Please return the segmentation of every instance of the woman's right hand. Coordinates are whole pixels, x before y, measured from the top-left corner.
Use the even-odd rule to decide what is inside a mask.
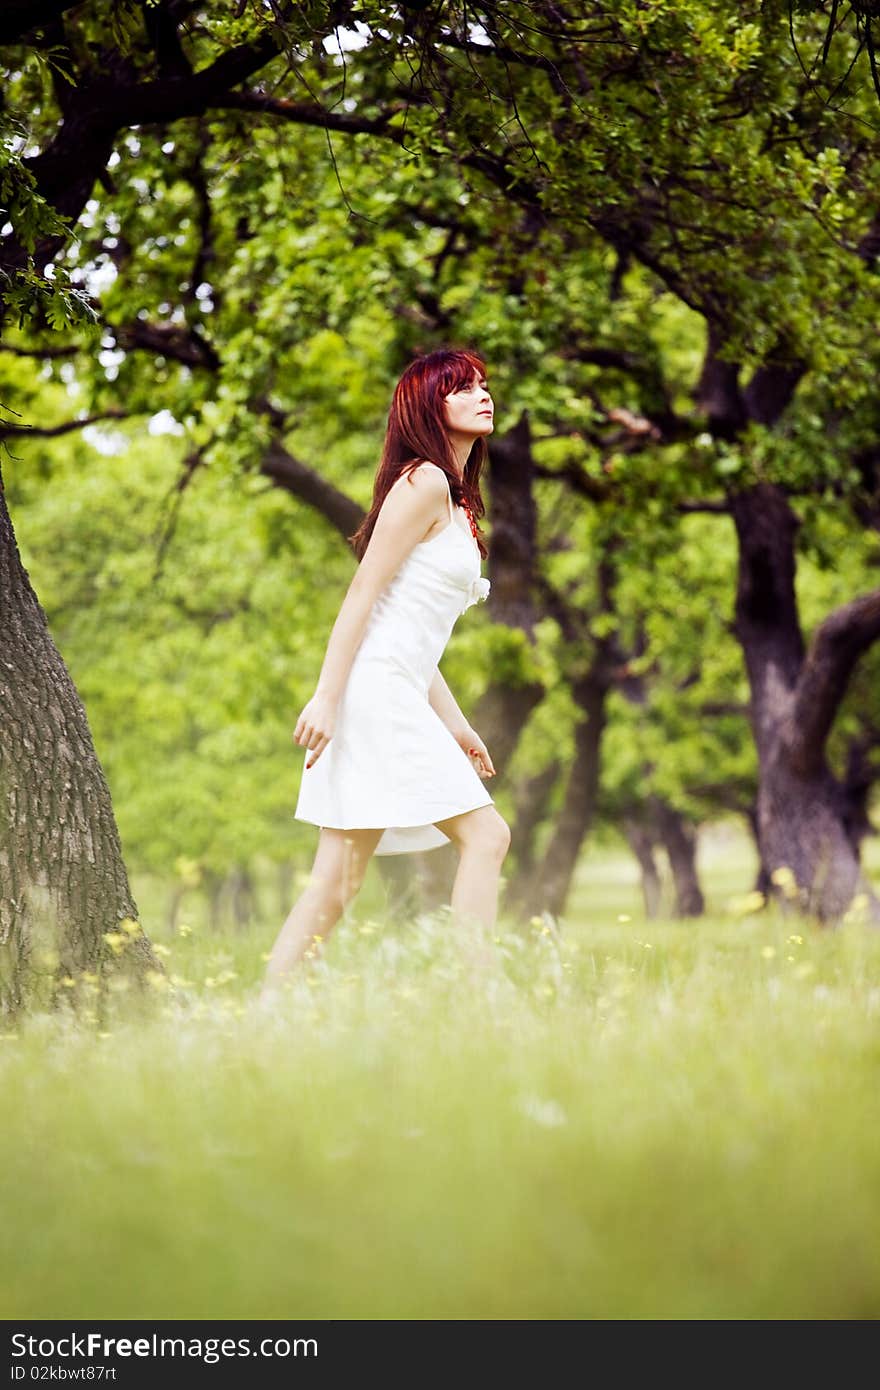
[[[299,716],[293,735],[294,742],[312,751],[313,756],[306,763],[306,768],[311,768],[331,739],[335,728],[337,701],[329,696],[316,692],[305,706]]]

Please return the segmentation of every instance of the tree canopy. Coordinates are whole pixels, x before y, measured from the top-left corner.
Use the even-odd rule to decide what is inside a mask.
[[[482,657],[481,709],[523,777],[536,773],[559,716],[572,742],[545,810],[556,817],[562,880],[597,809],[619,810],[651,792],[694,818],[722,806],[752,809],[767,873],[790,861],[813,907],[832,913],[854,891],[855,859],[819,901],[810,867],[831,829],[781,835],[779,768],[820,778],[829,818],[858,855],[878,736],[864,656],[880,631],[880,602],[870,586],[880,519],[876,391],[878,109],[870,7],[777,0],[526,4],[274,3],[222,9],[175,0],[9,7],[0,37],[7,45],[3,268],[8,323],[2,365],[7,439],[73,425],[60,394],[37,421],[27,407],[50,400],[19,367],[37,360],[43,379],[77,387],[84,417],[169,415],[185,431],[177,484],[182,501],[202,468],[240,487],[280,487],[342,547],[367,501],[391,385],[412,354],[449,340],[478,346],[500,406],[490,468],[492,617],[460,641]],[[601,796],[583,795],[598,771],[600,726],[606,734]],[[598,739],[577,752],[576,727],[586,718]]]

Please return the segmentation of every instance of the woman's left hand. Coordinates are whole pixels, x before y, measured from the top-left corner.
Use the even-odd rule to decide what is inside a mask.
[[[456,740],[468,755],[475,769],[481,777],[486,778],[496,775],[494,766],[485,744],[471,727],[467,727],[455,733]]]

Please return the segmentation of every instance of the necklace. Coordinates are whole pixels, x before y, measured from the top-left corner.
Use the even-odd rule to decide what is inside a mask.
[[[463,502],[461,505],[465,511],[474,539],[478,542],[478,535],[477,526],[471,509],[467,503]]]

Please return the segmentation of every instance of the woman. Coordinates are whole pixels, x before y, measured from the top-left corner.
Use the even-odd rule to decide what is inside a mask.
[[[486,549],[476,522],[484,513],[479,480],[493,426],[493,407],[481,359],[469,351],[442,349],[413,360],[395,387],[371,509],[351,540],[360,562],[333,628],[314,695],[303,708],[293,733],[294,741],[308,750],[295,816],[322,827],[309,885],[291,910],[270,955],[262,999],[269,997],[311,946],[325,938],[360,887],[370,856],[426,850],[453,841],[461,853],[450,904],[456,916],[490,929],[496,920],[500,873],[511,835],[482,781],[496,774],[489,752],[458,707],[437,666],[458,615],[488,595],[489,583],[479,575]]]

